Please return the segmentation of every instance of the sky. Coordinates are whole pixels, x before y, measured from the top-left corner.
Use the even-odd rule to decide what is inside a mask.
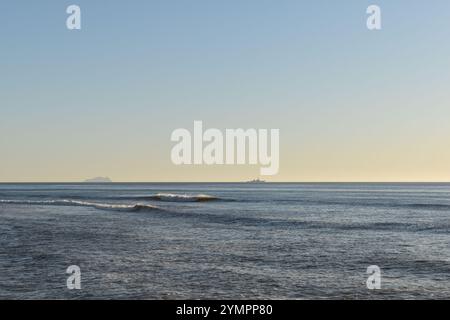
[[[280,167],[278,175],[262,177],[269,181],[377,181],[450,181],[450,7],[449,0],[420,1],[416,0],[348,0],[344,1],[258,0],[162,0],[158,1],[54,0],[30,1],[17,0],[0,2],[0,182],[74,182],[98,176],[106,176],[117,182],[202,181],[242,181],[258,177],[260,165],[219,166],[176,166],[171,161],[171,133],[178,128],[193,130],[193,122],[200,119],[206,128],[243,128],[280,129]],[[381,7],[383,30],[369,31],[366,26],[366,8],[373,3]],[[73,3],[81,7],[82,30],[66,29],[66,8]]]

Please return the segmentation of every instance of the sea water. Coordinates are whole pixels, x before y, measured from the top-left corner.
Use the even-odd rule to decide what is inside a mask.
[[[450,298],[450,184],[274,184],[270,183],[210,184],[203,183],[141,184],[0,184],[0,298],[13,299],[111,299],[334,299],[427,299]],[[81,290],[68,290],[66,269],[72,265],[80,266],[81,274]],[[381,271],[381,290],[367,289],[367,267],[377,265]]]

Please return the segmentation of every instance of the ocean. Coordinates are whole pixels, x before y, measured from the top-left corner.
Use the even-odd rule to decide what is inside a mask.
[[[450,184],[279,183],[178,183],[86,184],[0,184],[0,298],[7,299],[436,299],[450,298]],[[81,290],[68,290],[66,283],[69,276],[66,271],[70,265],[80,266],[81,274]],[[367,267],[377,265],[381,271],[381,289],[369,290],[366,284],[368,278]]]

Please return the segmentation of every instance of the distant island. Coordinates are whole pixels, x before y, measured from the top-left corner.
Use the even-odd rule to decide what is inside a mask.
[[[87,179],[83,182],[88,183],[110,183],[113,181],[110,178],[106,177],[94,177],[96,178]]]

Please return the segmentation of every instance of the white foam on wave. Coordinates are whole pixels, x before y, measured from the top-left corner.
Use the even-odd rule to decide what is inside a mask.
[[[184,202],[197,202],[208,201],[219,200],[219,198],[212,196],[204,194],[193,195],[183,194],[162,193],[158,193],[158,194],[151,196],[150,198],[157,200],[163,201]]]
[[[97,203],[81,201],[71,200],[67,200],[41,200],[37,201],[33,200],[0,200],[0,204],[16,204],[20,205],[53,206],[73,206],[90,207],[101,210],[127,211],[131,212],[135,211],[146,210],[163,210],[160,208],[155,206],[144,204],[139,203],[135,204],[117,204]]]

